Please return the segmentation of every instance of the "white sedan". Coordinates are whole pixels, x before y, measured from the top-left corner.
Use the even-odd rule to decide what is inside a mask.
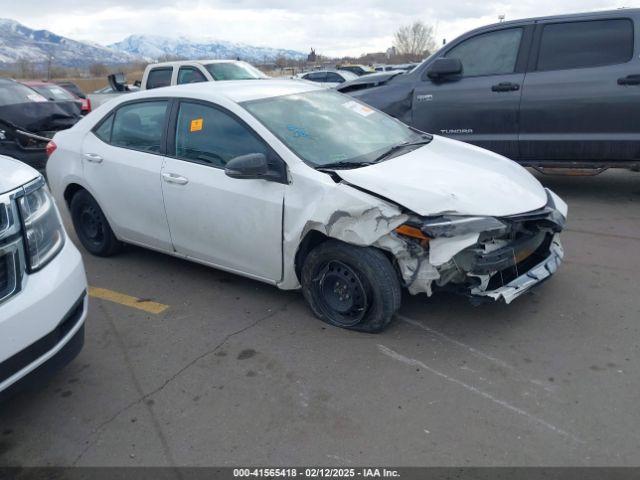
[[[342,327],[377,333],[389,324],[401,301],[401,289],[429,295],[439,290],[455,291],[476,300],[501,300],[508,303],[555,272],[564,254],[558,237],[567,216],[566,204],[515,162],[467,144],[419,132],[347,96],[302,81],[266,80],[258,82],[201,83],[130,94],[97,109],[70,129],[56,134],[54,142],[57,146],[46,167],[50,184],[60,204],[67,204],[80,241],[93,254],[104,256],[116,253],[124,242],[143,246],[289,289],[301,289],[313,312],[323,321]]]

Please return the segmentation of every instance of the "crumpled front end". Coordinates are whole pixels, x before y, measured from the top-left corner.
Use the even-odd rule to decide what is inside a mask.
[[[423,292],[430,295],[437,290],[451,291],[469,296],[475,301],[490,300],[501,300],[508,303],[555,273],[563,258],[563,251],[559,237],[566,221],[567,205],[553,193],[547,189],[548,202],[546,206],[536,211],[504,217],[481,217],[446,215],[427,217],[411,216],[407,222],[377,241],[374,245],[393,253],[406,286],[412,295]]]

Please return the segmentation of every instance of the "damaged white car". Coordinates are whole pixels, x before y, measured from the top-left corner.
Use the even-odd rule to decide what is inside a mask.
[[[259,82],[200,83],[130,94],[99,108],[70,129],[57,134],[49,147],[48,178],[60,205],[67,203],[78,237],[89,252],[105,256],[118,252],[123,242],[140,245],[273,284],[283,289],[301,288],[313,312],[324,321],[341,327],[377,333],[389,324],[401,301],[401,290],[430,295],[440,290],[455,291],[476,300],[500,300],[508,303],[555,272],[564,254],[558,237],[567,216],[567,205],[519,165],[489,151],[417,131],[347,96],[301,81],[266,80]]]

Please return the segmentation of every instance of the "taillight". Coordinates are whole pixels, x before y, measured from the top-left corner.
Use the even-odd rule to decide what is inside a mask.
[[[86,98],[84,99],[82,99],[82,111],[87,113],[91,112],[91,104],[90,99]]]
[[[46,146],[46,151],[47,157],[50,157],[56,149],[58,147],[57,146],[52,139],[51,141],[48,142]]]

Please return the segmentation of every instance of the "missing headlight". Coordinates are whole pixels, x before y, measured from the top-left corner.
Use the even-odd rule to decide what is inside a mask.
[[[421,231],[431,238],[443,237],[448,238],[471,233],[481,233],[499,235],[506,233],[509,227],[506,224],[494,217],[467,217],[441,216],[439,217],[425,219],[420,227]]]

